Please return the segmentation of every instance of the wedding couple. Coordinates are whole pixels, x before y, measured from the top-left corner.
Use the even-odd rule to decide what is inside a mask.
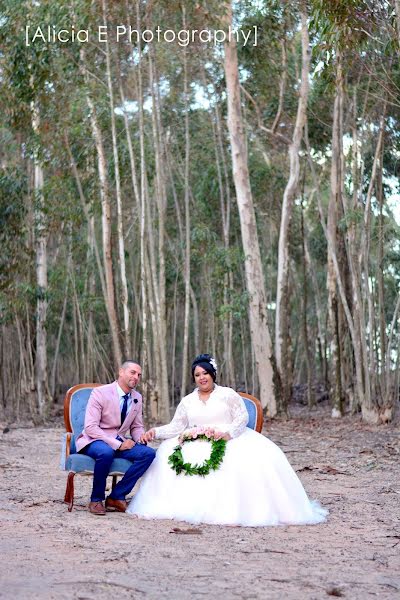
[[[171,422],[144,432],[142,416],[142,399],[136,388],[141,376],[141,365],[129,360],[120,365],[118,380],[113,383],[93,389],[87,406],[84,430],[77,440],[77,450],[95,458],[93,487],[89,510],[93,515],[105,515],[106,510],[124,512],[143,518],[175,519],[189,522],[228,525],[261,526],[284,524],[315,524],[325,520],[327,512],[318,502],[309,500],[300,481],[281,450],[265,436],[247,428],[248,414],[242,399],[233,389],[216,385],[217,367],[215,360],[209,354],[201,354],[193,361],[191,370],[196,389],[182,399]],[[127,459],[133,464],[105,500],[106,479],[114,456]],[[128,506],[126,497],[143,474],[140,488]],[[146,444],[154,439],[165,440],[156,452]],[[209,472],[203,476],[195,473],[199,466],[209,464]],[[209,443],[204,443],[205,435],[212,440],[212,457]],[[194,438],[188,444],[184,438]],[[129,431],[131,439],[125,437]]]

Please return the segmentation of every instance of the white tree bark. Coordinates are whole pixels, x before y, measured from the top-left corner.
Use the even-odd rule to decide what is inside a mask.
[[[99,181],[100,194],[102,210],[102,242],[106,292],[105,302],[110,325],[110,330],[113,345],[114,365],[116,367],[121,364],[122,356],[119,335],[119,327],[115,303],[115,293],[112,258],[111,231],[111,206],[109,194],[106,159],[101,131],[97,119],[94,104],[87,90],[86,97],[87,102],[90,112],[90,120],[92,128],[92,132],[97,152]]]
[[[137,80],[138,88],[139,122],[140,164],[140,274],[141,310],[142,335],[141,362],[143,378],[142,388],[145,401],[145,411],[148,415],[150,411],[153,418],[157,418],[157,413],[152,411],[152,404],[150,398],[150,383],[148,377],[150,371],[148,363],[149,359],[148,309],[148,303],[146,281],[146,211],[147,193],[146,170],[145,144],[144,140],[145,134],[144,125],[143,102],[142,61],[142,56],[140,44],[138,46],[138,76]],[[140,11],[140,3],[136,2],[136,18],[137,28],[141,30]],[[129,23],[129,10],[127,10],[127,17]]]
[[[275,353],[276,363],[282,382],[284,408],[286,408],[291,392],[291,370],[289,354],[290,350],[288,342],[289,316],[288,282],[289,284],[289,240],[290,224],[292,216],[294,199],[298,189],[300,169],[299,153],[304,127],[306,120],[309,85],[310,55],[309,37],[306,12],[304,7],[301,11],[302,68],[301,82],[296,120],[292,138],[289,148],[289,159],[290,167],[289,178],[284,192],[281,216],[278,252],[278,266],[276,300],[275,339]]]
[[[67,274],[64,291],[64,296],[63,305],[60,318],[53,359],[51,371],[50,376],[50,391],[52,398],[55,394],[56,384],[56,376],[57,372],[58,360],[60,349],[63,329],[64,327],[66,313],[68,298],[69,283],[69,279],[71,256],[71,246],[69,243],[67,265],[66,270]]]
[[[349,227],[348,238],[348,255],[353,295],[353,314],[348,303],[344,283],[338,260],[336,244],[336,227],[333,227],[332,214],[334,210],[334,204],[330,204],[329,215],[331,220],[327,226],[323,212],[322,202],[315,171],[310,155],[310,147],[307,139],[310,166],[316,189],[321,222],[328,245],[328,259],[331,264],[332,273],[330,277],[332,287],[335,279],[350,335],[352,343],[356,377],[355,386],[357,401],[361,406],[363,419],[371,423],[385,422],[391,418],[391,409],[385,406],[381,415],[376,406],[372,401],[370,391],[368,352],[365,333],[367,329],[365,321],[361,271],[365,249],[362,244],[357,243],[355,224]],[[338,97],[335,102],[334,115],[334,134],[332,139],[339,139],[339,129],[337,125],[338,105]],[[337,188],[334,184],[338,179],[336,166],[332,165],[333,169],[331,173],[332,199]],[[340,149],[333,148],[332,157],[333,162],[336,154],[336,165]],[[375,178],[376,170],[373,166],[371,178]],[[369,202],[367,193],[367,206]],[[335,413],[333,416],[340,416]]]
[[[120,174],[118,149],[114,107],[114,97],[111,73],[111,64],[110,49],[107,35],[105,48],[106,56],[106,61],[107,81],[109,96],[110,115],[112,135],[112,140],[114,163],[115,183],[116,189],[117,211],[118,254],[119,260],[119,270],[121,287],[119,297],[122,305],[123,321],[123,326],[122,335],[125,358],[131,357],[131,348],[129,332],[130,324],[128,300],[128,289],[126,272],[125,251],[125,246],[123,226],[122,205]],[[107,28],[107,1],[102,0],[103,16],[103,24]]]
[[[225,249],[228,262],[227,266],[228,268],[227,272],[224,276],[223,289],[224,306],[230,303],[230,291],[233,287],[233,276],[229,256],[229,249],[231,202],[231,197],[228,173],[222,137],[222,126],[217,104],[214,111],[215,119],[211,118],[215,141],[216,166],[220,191],[220,205],[224,244]],[[231,386],[235,385],[232,343],[233,325],[232,312],[231,311],[224,317],[223,326],[223,346],[224,368],[225,382]],[[220,161],[222,164],[224,176],[224,181],[222,175]]]
[[[46,415],[46,411],[49,397],[48,388],[47,357],[47,338],[46,323],[48,302],[47,297],[48,288],[47,271],[47,236],[44,223],[45,218],[44,209],[43,186],[44,182],[43,169],[37,152],[35,152],[34,159],[34,188],[35,200],[34,204],[35,228],[36,277],[37,291],[36,316],[36,357],[35,364],[36,386],[39,416],[43,419]],[[31,118],[32,128],[36,135],[39,135],[39,128],[40,118],[38,106],[32,101],[31,110]]]
[[[159,420],[163,422],[168,421],[170,417],[167,357],[166,291],[165,256],[165,224],[167,201],[165,174],[166,168],[165,163],[164,138],[160,110],[160,99],[156,66],[150,51],[149,56],[149,66],[150,84],[152,88],[152,124],[156,164],[155,196],[157,209],[157,243],[153,245],[157,250],[157,263],[152,270],[154,277],[154,292],[157,315],[157,336],[154,343],[158,345],[159,369],[157,376],[157,386],[159,391],[158,414]],[[149,227],[153,227],[153,223],[149,223]],[[153,237],[149,235],[149,242]]]
[[[337,88],[333,110],[332,139],[332,151],[330,181],[331,186],[328,210],[327,229],[330,242],[328,246],[327,267],[327,276],[328,308],[330,335],[330,352],[332,359],[331,393],[332,401],[332,417],[342,417],[343,407],[343,396],[341,370],[339,328],[339,304],[335,269],[331,249],[334,249],[335,257],[338,253],[337,242],[337,229],[339,208],[342,203],[342,185],[343,175],[341,167],[342,145],[342,120],[343,116],[342,105],[343,90],[341,62],[340,56],[338,60],[336,82]]]
[[[182,372],[181,391],[181,398],[186,394],[188,363],[189,322],[190,310],[190,217],[189,194],[189,170],[190,148],[189,123],[189,108],[187,70],[187,56],[185,50],[184,55],[184,85],[185,107],[185,171],[184,186],[185,192],[184,196],[185,216],[185,267],[184,271],[185,293],[184,325],[183,340]]]
[[[397,35],[399,46],[400,44],[400,0],[395,0],[395,9],[396,15],[397,31]]]
[[[249,314],[251,337],[260,389],[260,399],[263,406],[267,408],[270,416],[274,416],[277,410],[273,384],[273,371],[271,361],[272,352],[270,335],[267,320],[266,293],[257,230],[255,214],[249,176],[246,142],[241,110],[241,105],[237,50],[235,38],[225,44],[225,58],[224,62],[227,91],[228,115],[228,124],[232,154],[233,174],[240,220],[242,240],[245,257],[246,288],[249,294]],[[229,2],[225,19],[225,26],[232,26],[232,6]]]

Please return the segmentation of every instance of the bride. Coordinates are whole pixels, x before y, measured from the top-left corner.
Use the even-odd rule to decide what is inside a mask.
[[[170,424],[151,429],[143,435],[141,441],[148,442],[154,439],[166,440],[160,445],[155,459],[143,478],[139,490],[131,502],[127,512],[142,518],[174,519],[196,524],[201,523],[228,525],[259,526],[286,524],[316,524],[324,521],[328,512],[315,501],[310,501],[300,481],[281,450],[271,441],[262,435],[246,427],[248,420],[248,414],[242,399],[233,389],[216,385],[217,364],[209,354],[202,354],[195,359],[192,365],[192,377],[197,386],[193,392],[182,399]],[[225,452],[221,464],[204,476],[196,474],[177,473],[169,458],[181,443],[181,465],[196,467],[210,458],[210,443],[201,439],[184,444],[182,435],[189,435],[205,432],[215,440],[226,440]]]

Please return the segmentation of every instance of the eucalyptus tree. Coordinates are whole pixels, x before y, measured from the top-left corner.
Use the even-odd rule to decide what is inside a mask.
[[[118,255],[118,260],[120,279],[120,295],[123,315],[122,340],[125,357],[131,356],[131,348],[129,332],[130,324],[130,316],[128,304],[128,288],[126,271],[125,248],[125,237],[123,227],[123,213],[121,187],[120,165],[117,141],[117,136],[114,93],[113,86],[111,53],[110,44],[107,36],[105,44],[106,62],[106,72],[109,102],[113,152],[115,191],[117,210]],[[108,4],[106,0],[102,0],[102,14],[104,27],[108,28],[109,23]]]
[[[392,57],[381,49],[390,46],[393,30],[390,26],[390,11],[387,3],[376,3],[373,7],[365,1],[361,8],[355,3],[340,2],[334,7],[323,6],[318,2],[314,2],[314,24],[320,35],[319,42],[325,49],[334,66],[336,86],[333,116],[330,197],[327,224],[320,204],[321,221],[324,225],[328,244],[328,284],[334,376],[334,416],[339,416],[343,411],[342,397],[345,392],[356,397],[352,402],[353,408],[361,407],[363,419],[375,422],[390,420],[396,401],[397,368],[394,369],[394,385],[392,398],[381,397],[381,380],[386,378],[394,367],[381,360],[385,336],[382,331],[380,342],[376,334],[375,314],[376,308],[375,283],[380,290],[382,307],[383,288],[380,274],[371,272],[373,243],[371,232],[375,218],[373,209],[374,199],[380,196],[382,209],[382,187],[377,185],[377,173],[385,172],[382,161],[384,132],[387,128],[388,95],[392,94],[393,83],[391,73]],[[347,325],[353,352],[345,358],[345,331],[343,321]],[[346,134],[351,141],[351,153],[346,157],[343,145]],[[377,81],[383,77],[384,91],[382,96]],[[351,365],[350,372],[344,367],[346,359]],[[396,328],[396,317],[391,325]],[[382,244],[379,253],[383,254]]]
[[[276,365],[282,384],[282,407],[285,412],[291,397],[292,377],[291,351],[288,333],[290,322],[289,281],[290,260],[289,255],[289,232],[294,200],[299,191],[300,173],[300,160],[299,155],[303,134],[303,130],[306,122],[310,69],[310,50],[306,2],[301,2],[299,6],[301,26],[301,79],[297,112],[291,141],[289,147],[289,176],[283,197],[278,250],[278,265],[276,299],[275,338],[275,349]]]
[[[1,31],[2,53],[2,87],[5,112],[11,125],[20,131],[20,149],[25,155],[27,164],[31,164],[29,179],[32,186],[29,190],[30,197],[28,201],[32,211],[33,243],[35,255],[36,301],[36,330],[34,346],[35,382],[39,418],[45,418],[48,406],[49,398],[47,363],[47,331],[46,327],[48,304],[48,251],[49,225],[47,211],[49,199],[45,195],[46,144],[46,130],[45,125],[48,111],[52,106],[53,90],[51,84],[54,72],[55,53],[45,44],[27,44],[24,33],[26,24],[30,26],[45,19],[48,7],[32,2],[17,3],[10,0],[3,3]],[[57,17],[63,14],[63,10],[54,7],[51,11],[52,16]]]
[[[241,228],[243,248],[245,255],[246,284],[249,295],[249,316],[251,337],[260,388],[260,397],[263,407],[268,408],[270,416],[275,416],[277,409],[273,382],[272,351],[267,314],[265,285],[260,252],[248,167],[246,144],[242,115],[236,42],[234,38],[225,42],[225,74],[227,89],[228,117],[228,125],[230,136],[233,171]],[[228,3],[225,24],[232,27],[232,6]]]
[[[162,24],[173,31],[215,29],[231,22],[230,5],[166,2],[100,2],[22,3],[3,1],[1,72],[1,105],[6,118],[0,134],[5,141],[1,156],[0,215],[7,229],[1,232],[5,267],[0,283],[3,339],[0,354],[4,390],[17,378],[29,412],[46,412],[34,396],[39,386],[35,372],[45,341],[52,396],[61,386],[88,379],[108,381],[121,355],[131,351],[143,365],[147,416],[164,422],[175,399],[186,391],[189,360],[194,353],[208,351],[217,354],[221,382],[260,394],[270,413],[286,408],[293,382],[313,384],[316,377],[330,382],[334,413],[342,414],[345,400],[369,420],[390,418],[398,388],[399,270],[396,260],[398,229],[386,199],[397,187],[398,115],[396,92],[400,78],[394,52],[398,52],[396,13],[385,12],[385,3],[363,4],[360,12],[353,3],[311,3],[311,74],[308,78],[307,25],[303,2],[293,9],[278,0],[262,5],[244,1],[235,6],[234,25],[260,28],[258,47],[229,43],[224,48],[196,40],[188,44],[115,39],[114,24],[125,23],[141,32]],[[92,35],[90,43],[51,43],[41,40],[27,48],[23,37],[24,9],[33,23],[50,22],[92,28],[107,21],[110,34],[105,44]],[[47,268],[37,270],[36,261],[47,250]],[[276,365],[269,335],[269,328],[275,326]],[[38,289],[39,275],[47,275],[47,289]]]

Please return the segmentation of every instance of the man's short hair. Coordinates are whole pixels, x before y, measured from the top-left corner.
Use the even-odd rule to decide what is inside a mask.
[[[133,359],[124,359],[120,367],[120,368],[124,369],[128,367],[129,364],[136,364],[140,366],[140,363],[137,361]]]

